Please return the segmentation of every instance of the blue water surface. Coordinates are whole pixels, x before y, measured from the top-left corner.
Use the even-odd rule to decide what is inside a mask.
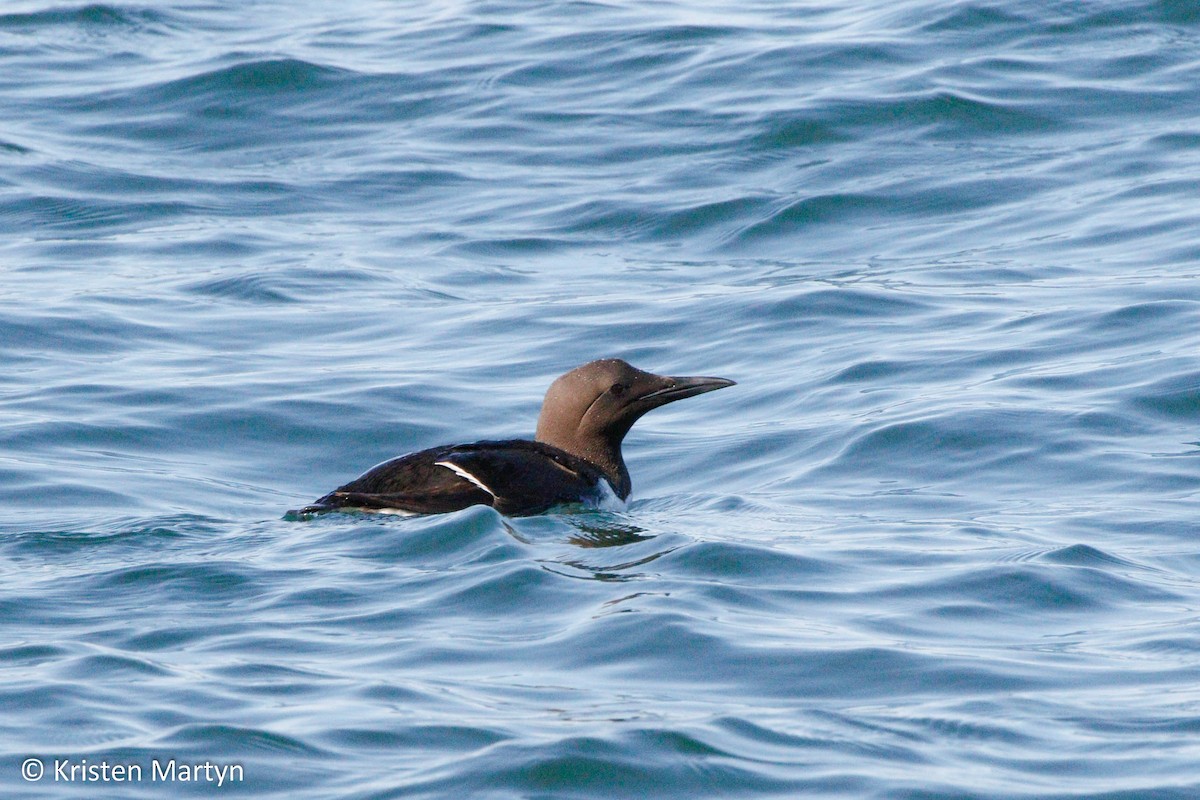
[[[803,2],[397,2],[288,0],[83,3],[10,0],[0,11],[0,796],[16,798],[705,798],[1185,800],[1200,795],[1200,9],[1184,0]],[[435,518],[332,515],[300,522],[283,515],[392,455],[448,442],[531,436],[544,390],[559,373],[606,355],[661,373],[728,376],[739,386],[649,414],[626,439],[635,492],[626,511],[577,510],[509,520],[482,506]],[[172,760],[195,770],[160,781],[151,770]]]

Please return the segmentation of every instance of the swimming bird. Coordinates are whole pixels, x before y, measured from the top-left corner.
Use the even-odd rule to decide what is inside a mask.
[[[506,516],[534,515],[558,505],[577,503],[597,505],[614,496],[624,501],[631,492],[631,479],[621,453],[621,443],[633,424],[645,413],[668,403],[734,385],[732,380],[713,377],[669,377],[642,371],[619,359],[602,359],[582,365],[553,381],[544,398],[534,440],[481,441],[469,444],[435,447],[386,461],[292,514],[305,515],[338,510],[425,514],[445,513],[476,505],[490,505]]]

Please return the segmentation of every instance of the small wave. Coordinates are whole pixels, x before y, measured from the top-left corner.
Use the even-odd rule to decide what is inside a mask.
[[[876,220],[881,222],[890,217],[892,212],[898,208],[895,200],[878,194],[855,193],[832,193],[799,199],[773,212],[766,218],[743,228],[730,243],[743,246],[765,239],[793,236],[805,228],[825,223]]]
[[[1000,101],[972,95],[960,90],[937,89],[918,93],[834,103],[821,112],[845,126],[876,131],[887,120],[903,119],[910,129],[921,132],[922,137],[961,139],[965,137],[992,139],[1016,134],[1032,134],[1043,135],[1064,129],[1066,122],[1016,101]]]
[[[983,461],[1011,454],[1022,437],[1014,438],[1021,429],[1018,412],[986,411],[965,411],[934,419],[910,420],[883,424],[859,435],[838,455],[836,464],[843,468],[856,470],[868,464],[897,466],[905,462],[910,475],[916,467],[931,475],[948,475],[963,469],[977,468]],[[971,467],[957,461],[962,457],[968,457],[972,463]],[[1033,441],[1026,441],[1023,450],[1033,447]]]
[[[764,585],[791,585],[805,576],[826,576],[840,571],[840,567],[833,562],[768,548],[728,542],[700,542],[671,553],[663,563],[662,568],[723,585],[743,584]]]
[[[247,274],[232,277],[201,281],[187,286],[188,290],[201,295],[238,300],[253,303],[285,303],[296,302],[297,298],[277,286],[278,281],[274,276],[259,274]]]
[[[309,93],[338,85],[354,75],[352,71],[322,65],[294,58],[285,58],[242,62],[160,84],[141,91],[147,98],[156,97],[164,103],[185,100],[190,103],[202,98],[228,100],[249,94],[278,100],[289,96],[302,97]]]
[[[872,382],[884,380],[894,381],[901,376],[921,370],[924,366],[917,362],[892,360],[871,360],[857,363],[843,369],[829,379],[831,383],[849,383]]]
[[[107,4],[90,4],[75,8],[48,9],[34,12],[0,14],[0,29],[41,28],[66,25],[77,26],[91,30],[109,28],[123,28],[136,29],[162,24],[170,18],[166,15],[148,8],[133,8]]]
[[[61,661],[56,664],[55,672],[65,679],[96,681],[120,680],[121,681],[171,676],[172,671],[147,659],[112,653],[92,654],[73,659]]]
[[[977,36],[985,29],[1006,29],[1015,31],[1030,23],[1028,19],[993,5],[986,5],[974,2],[953,4],[949,12],[925,24],[923,30],[930,33],[942,34],[947,33],[961,33]]]
[[[835,122],[811,117],[798,117],[792,114],[775,114],[758,122],[757,126],[760,130],[750,141],[750,150],[769,152],[811,147],[849,140],[851,136],[838,128]]]
[[[405,784],[405,792],[429,797],[461,792],[481,796],[503,786],[503,793],[516,793],[523,796],[696,798],[716,795],[774,794],[797,786],[779,778],[774,765],[732,758],[723,750],[690,733],[667,729],[641,728],[614,738],[570,735],[539,743],[525,741],[501,743],[477,752],[457,765],[451,776],[443,769],[429,769]]]
[[[343,747],[355,751],[363,749],[392,753],[399,750],[428,750],[458,752],[470,752],[480,750],[511,739],[510,735],[496,729],[463,725],[445,725],[420,724],[405,727],[401,730],[354,727],[332,728],[321,737],[333,747]]]
[[[1117,566],[1138,568],[1138,565],[1105,552],[1097,548],[1084,544],[1075,544],[1042,553],[1038,558],[1043,561],[1068,566],[1076,566],[1106,568]]]
[[[123,141],[140,139],[157,150],[167,146],[180,150],[211,152],[279,147],[281,141],[297,142],[324,141],[340,136],[329,125],[331,119],[345,117],[398,119],[410,113],[411,92],[403,84],[403,76],[374,76],[294,58],[245,60],[173,79],[50,101],[62,110],[87,114],[92,124],[85,129],[90,134]]]
[[[505,259],[526,256],[550,254],[567,250],[573,247],[574,243],[568,239],[539,236],[535,237],[524,237],[476,239],[461,243],[457,243],[445,248],[445,252],[465,256],[480,256]]]
[[[0,151],[20,155],[26,155],[33,154],[34,150],[14,142],[0,140]]]
[[[1187,373],[1174,376],[1139,387],[1128,395],[1126,402],[1129,406],[1144,414],[1171,420],[1200,420],[1200,373]]]
[[[321,756],[325,751],[300,739],[274,731],[251,727],[224,724],[190,723],[179,727],[156,741],[158,746],[191,747],[202,748],[207,752],[220,753],[241,756],[249,754],[288,754],[294,756]]]
[[[1156,583],[1115,573],[1112,567],[1121,567],[1121,572],[1128,572],[1125,564],[1093,559],[1079,564],[1070,563],[1070,556],[1057,560],[1044,554],[1038,557],[1049,565],[1028,562],[983,568],[935,581],[919,588],[907,585],[904,591],[908,597],[926,596],[932,601],[943,598],[955,607],[973,607],[985,618],[1013,614],[1073,613],[1082,614],[1108,608],[1178,599],[1176,594]],[[938,606],[935,614],[940,614],[943,606]]]
[[[65,647],[53,645],[18,644],[0,647],[0,663],[13,667],[35,667],[48,662],[59,661],[68,655],[70,651]]]
[[[451,514],[409,517],[381,517],[377,515],[329,514],[308,521],[307,525],[316,528],[323,538],[329,537],[341,543],[340,548],[358,558],[385,563],[422,564],[429,568],[470,561],[490,553],[495,554],[500,547],[512,547],[514,542],[502,516],[491,507],[478,505]]]
[[[127,201],[96,197],[43,195],[31,196],[25,195],[0,203],[0,222],[34,236],[43,231],[52,231],[60,234],[67,233],[87,234],[100,230],[111,231],[140,228],[169,219],[187,217],[199,210],[193,204],[176,201],[155,201],[137,200]]]
[[[122,568],[89,576],[88,581],[97,592],[118,591],[124,593],[140,593],[159,598],[171,596],[183,599],[199,597],[211,598],[222,597],[228,599],[253,597],[262,584],[241,565],[225,562],[208,561],[197,563],[153,563]]]

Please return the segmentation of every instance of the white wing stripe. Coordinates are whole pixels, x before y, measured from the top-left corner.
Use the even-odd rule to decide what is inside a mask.
[[[459,466],[447,461],[435,462],[436,466],[443,466],[493,496],[498,496],[490,488],[475,476]]]

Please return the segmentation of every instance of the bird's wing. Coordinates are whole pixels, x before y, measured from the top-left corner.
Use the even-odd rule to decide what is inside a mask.
[[[299,512],[310,513],[336,509],[392,510],[420,514],[444,513],[476,505],[490,505],[506,515],[536,514],[558,504],[577,502],[595,491],[599,473],[594,467],[555,448],[533,442],[512,440],[479,442],[473,444],[433,448],[384,462]]]
[[[483,443],[452,448],[436,462],[493,497],[492,505],[503,513],[510,515],[536,514],[558,504],[577,502],[594,490],[598,477],[594,470],[550,448],[521,441],[497,443]]]
[[[444,464],[438,463],[447,447],[412,454],[384,462],[322,498],[303,512],[341,509],[393,510],[419,514],[447,513],[476,505],[492,505],[495,499],[493,494]]]

